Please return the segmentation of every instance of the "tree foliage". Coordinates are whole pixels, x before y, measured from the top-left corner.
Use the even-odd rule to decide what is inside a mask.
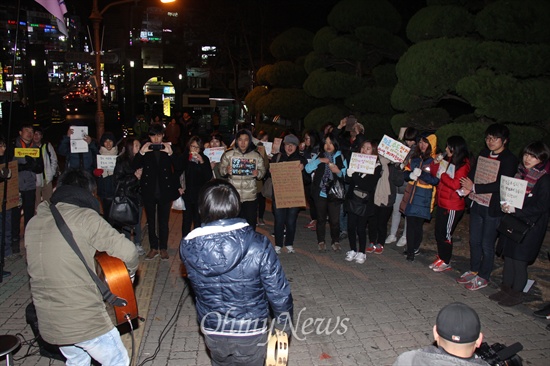
[[[399,31],[401,24],[401,17],[393,5],[387,1],[383,0],[343,0],[336,4],[328,16],[328,23],[333,27],[340,32],[352,32],[357,28],[361,26],[372,26],[385,29],[394,34]]]
[[[307,76],[303,66],[289,61],[283,61],[270,65],[266,65],[258,70],[257,76],[257,80],[261,85],[274,86],[272,87],[295,88],[301,86],[305,80]]]
[[[469,13],[466,9],[460,6],[453,5],[443,6],[438,5],[427,7],[422,9],[411,18],[406,29],[408,38],[413,42],[417,43],[421,41],[437,38],[446,37],[466,36],[474,31],[474,15]]]
[[[352,75],[337,71],[328,71],[323,69],[319,69],[311,73],[303,86],[305,91],[309,94],[317,98],[345,98],[360,91],[364,86],[364,82],[360,79]]]
[[[319,131],[324,124],[329,123],[335,123],[340,120],[344,116],[349,114],[349,110],[347,110],[344,106],[335,104],[330,104],[328,105],[322,106],[312,109],[307,115],[304,120],[304,125],[306,129],[314,129]]]
[[[282,33],[273,40],[270,47],[270,52],[276,59],[293,61],[300,56],[308,54],[312,49],[312,43],[314,35],[313,33],[307,30],[299,28],[290,28],[290,29]]]
[[[271,116],[280,115],[290,119],[302,119],[307,115],[309,111],[319,105],[320,101],[307,95],[302,89],[297,89],[275,88],[259,99],[256,103],[256,109],[263,113]]]

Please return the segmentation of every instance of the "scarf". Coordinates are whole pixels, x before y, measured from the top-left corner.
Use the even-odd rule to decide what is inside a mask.
[[[327,197],[327,193],[328,183],[333,180],[333,174],[329,167],[329,164],[325,164],[323,175],[320,183],[321,195],[323,197]],[[324,152],[324,157],[329,159],[329,162],[333,162],[334,154],[328,152]]]
[[[379,156],[379,161],[382,167],[382,174],[380,178],[377,183],[374,196],[374,201],[375,205],[380,206],[388,206],[389,200],[391,193],[390,181],[389,176],[389,166],[390,160],[382,156]]]
[[[61,186],[56,189],[51,198],[50,201],[52,204],[56,204],[60,202],[71,204],[83,208],[88,208],[92,209],[98,213],[100,213],[100,208],[99,201],[86,189],[80,187],[72,186]]]
[[[518,172],[516,173],[515,178],[521,179],[527,181],[527,186],[526,193],[529,194],[539,179],[550,171],[550,161],[545,163],[541,163],[534,167],[530,169],[525,168],[524,164],[519,164],[518,168]]]

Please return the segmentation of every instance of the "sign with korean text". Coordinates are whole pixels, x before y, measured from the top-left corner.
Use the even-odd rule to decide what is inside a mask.
[[[390,161],[400,163],[404,161],[410,150],[410,148],[386,135],[384,135],[378,146],[378,151],[379,155],[383,156],[389,159]]]
[[[274,163],[270,165],[270,170],[272,178],[274,194],[277,208],[305,207],[306,203],[301,169],[300,168],[300,161],[291,161],[293,162]]]
[[[33,158],[38,158],[40,155],[40,149],[38,148],[15,148],[14,151],[14,157],[17,158],[22,158],[26,156],[29,156]]]
[[[474,178],[474,184],[485,184],[492,183],[496,182],[500,165],[500,161],[480,156],[478,159],[477,164],[476,170]],[[472,192],[469,196],[470,198],[479,204],[488,207],[492,196],[492,193],[478,194]]]
[[[502,201],[506,201],[509,205],[519,209],[522,209],[527,188],[527,181],[520,179],[506,176],[502,175],[500,183],[500,198]]]
[[[88,135],[88,126],[72,126],[70,128],[74,131],[70,136],[70,145],[71,153],[83,153],[88,152],[89,148],[88,149],[88,144],[85,139]]]
[[[7,198],[6,209],[8,210],[17,207],[19,204],[19,196],[18,173],[18,161],[12,161],[8,163],[8,167],[11,172],[11,177],[7,181]],[[4,184],[6,184],[6,180],[0,184],[0,202],[2,202],[4,198]],[[4,168],[6,164],[0,164],[0,168]],[[2,205],[0,205],[0,212],[2,209]],[[6,243],[6,245],[11,245],[11,243]]]
[[[232,167],[232,175],[250,176],[253,175],[253,171],[256,170],[256,159],[241,158],[237,158],[233,157],[231,161]]]
[[[116,155],[97,155],[97,168],[102,169],[109,172],[113,172],[116,165],[116,161],[117,157]]]
[[[374,174],[375,166],[376,168],[377,157],[376,155],[372,155],[356,153],[352,153],[349,165],[349,169],[351,169],[357,172],[369,174]]]
[[[204,154],[209,158],[210,162],[216,162],[216,163],[221,161],[221,157],[225,151],[225,147],[215,147],[211,148],[208,148],[204,150]]]

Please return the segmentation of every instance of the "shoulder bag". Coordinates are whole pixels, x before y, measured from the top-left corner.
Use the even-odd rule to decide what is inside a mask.
[[[113,199],[109,214],[109,220],[116,224],[124,226],[132,226],[138,224],[139,220],[139,209],[140,211],[139,197],[129,191],[132,190],[123,184],[119,183],[117,186],[115,195]]]
[[[497,231],[502,235],[506,237],[516,243],[522,243],[525,237],[529,231],[534,227],[536,222],[530,222],[530,221],[521,219],[511,214],[505,214],[501,219],[499,226],[497,227]]]

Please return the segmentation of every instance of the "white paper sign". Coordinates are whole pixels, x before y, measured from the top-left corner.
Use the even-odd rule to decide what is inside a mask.
[[[456,168],[454,164],[450,164],[447,160],[442,160],[439,164],[439,166],[437,174],[437,178],[441,178],[442,174],[445,173],[452,179],[454,179],[455,175]]]
[[[265,149],[265,152],[267,156],[271,156],[272,154],[272,149],[273,143],[271,142],[262,142],[263,145]]]
[[[378,154],[387,158],[391,161],[400,163],[404,161],[410,150],[410,148],[386,135],[384,135],[378,146]]]
[[[70,135],[70,143],[71,153],[83,153],[89,151],[88,143],[84,139],[88,134],[88,126],[72,126],[70,127],[73,131],[73,134]]]
[[[350,161],[349,168],[357,172],[369,174],[374,174],[375,166],[376,168],[377,156],[375,155],[371,155],[356,153],[352,153]]]
[[[500,197],[502,201],[505,201],[511,206],[522,209],[527,187],[527,181],[502,175],[500,183]]]
[[[108,172],[113,172],[116,164],[117,155],[97,155],[97,167],[104,170]]]
[[[274,138],[274,141],[272,145],[271,154],[267,154],[270,155],[272,155],[280,152],[280,148],[283,141],[283,139],[279,138]],[[267,150],[266,151],[267,153]]]
[[[209,158],[210,162],[220,162],[222,156],[226,148],[222,147],[214,147],[212,148],[208,148],[204,150],[204,154]]]

